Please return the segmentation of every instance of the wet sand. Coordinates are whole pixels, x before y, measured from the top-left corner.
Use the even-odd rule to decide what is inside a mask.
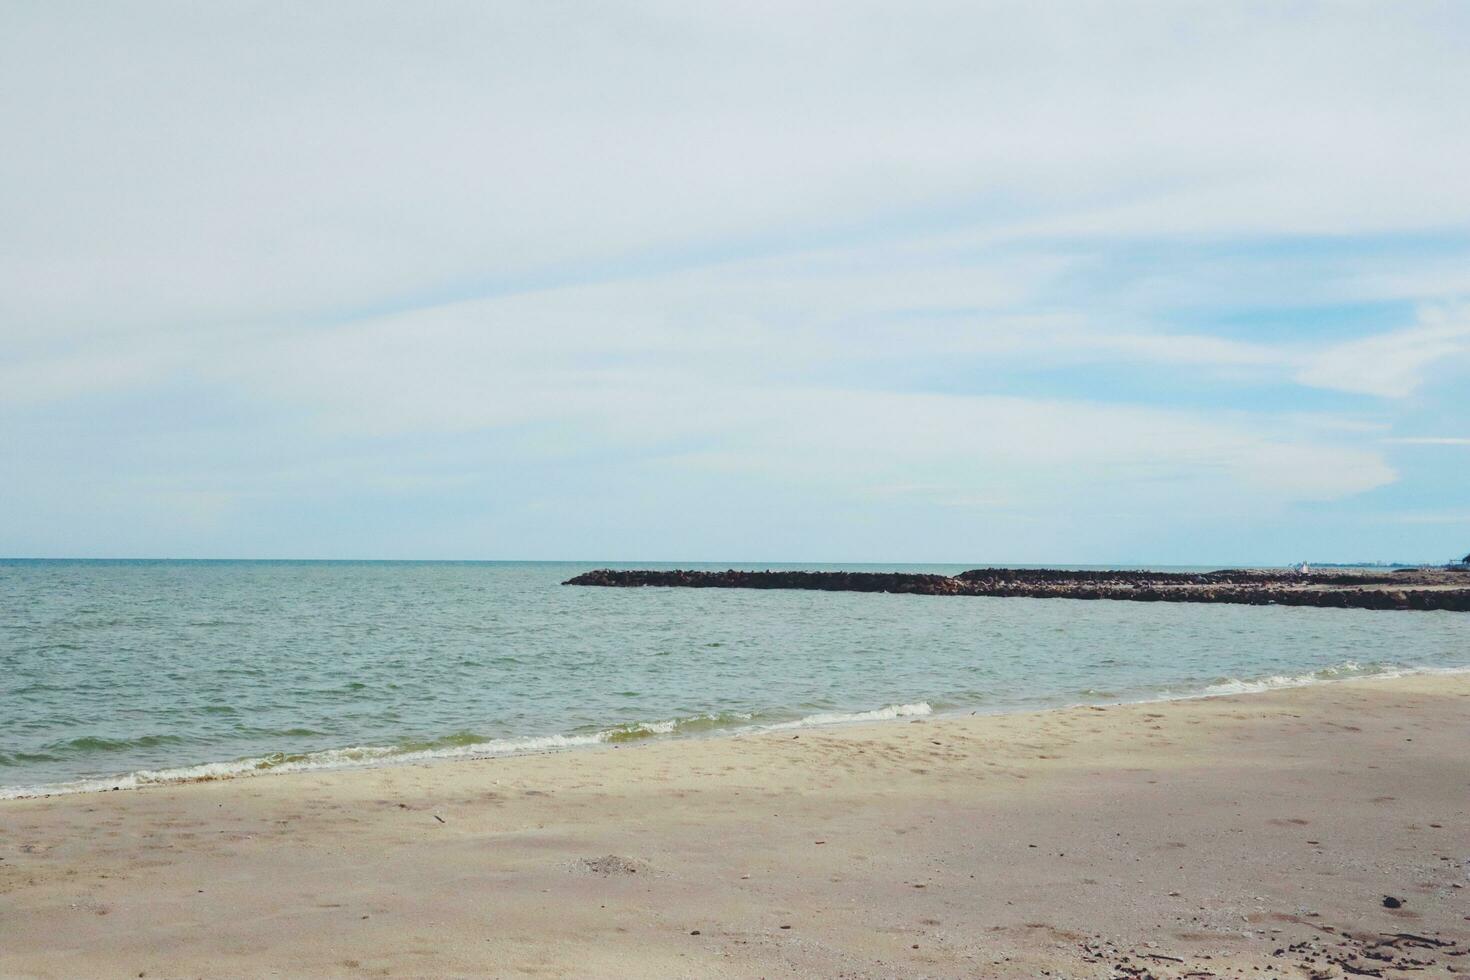
[[[0,803],[0,976],[1041,976],[1448,976],[1470,964],[1470,675],[1351,682],[1206,700],[1004,716],[948,718],[694,741],[660,742],[545,756],[266,777]]]

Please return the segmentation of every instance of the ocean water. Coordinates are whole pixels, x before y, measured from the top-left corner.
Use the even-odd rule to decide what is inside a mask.
[[[374,765],[435,757],[482,756],[639,740],[960,711],[992,712],[1233,692],[1386,673],[1470,668],[1470,615],[1237,606],[730,590],[564,588],[561,580],[604,563],[52,561],[0,560],[0,797],[332,766]],[[866,566],[954,574],[967,566]],[[861,568],[865,566],[763,565],[738,567]]]

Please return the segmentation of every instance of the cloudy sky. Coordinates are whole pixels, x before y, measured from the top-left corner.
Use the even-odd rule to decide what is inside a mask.
[[[40,3],[0,2],[0,555],[1222,563],[1445,558],[1470,550],[1470,8],[1464,2],[841,3]]]

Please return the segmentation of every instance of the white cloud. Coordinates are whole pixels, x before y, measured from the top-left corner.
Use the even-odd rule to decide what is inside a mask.
[[[774,478],[843,486],[917,487],[916,495],[995,503],[1024,501],[1020,509],[1034,513],[1056,507],[1137,508],[1155,504],[1209,506],[1232,512],[1249,507],[1277,507],[1297,501],[1338,499],[1391,483],[1396,475],[1375,452],[1308,439],[1266,416],[1224,422],[1191,413],[1066,401],[988,396],[951,396],[808,390],[740,400],[750,427],[719,441],[718,447],[686,455],[688,463],[727,472],[758,471]],[[912,478],[917,484],[885,483]]]
[[[1386,439],[1385,441],[1392,444],[1409,445],[1458,446],[1470,446],[1470,438],[1464,437],[1402,437]]]
[[[1416,525],[1470,524],[1470,510],[1458,511],[1430,511],[1397,513],[1388,516],[1388,520],[1392,523]]]
[[[1462,310],[1427,309],[1421,313],[1419,324],[1411,328],[1379,334],[1333,346],[1308,358],[1296,377],[1303,384],[1389,398],[1401,398],[1413,394],[1425,381],[1431,370],[1447,362],[1462,360],[1470,354],[1470,317]]]

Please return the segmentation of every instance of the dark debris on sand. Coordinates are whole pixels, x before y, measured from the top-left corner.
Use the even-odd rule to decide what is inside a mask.
[[[1275,947],[1266,966],[1251,966],[1250,973],[1330,980],[1352,977],[1373,977],[1382,980],[1435,970],[1451,974],[1470,972],[1470,944],[1410,932],[1376,933],[1321,929],[1322,935]],[[1080,946],[1083,961],[1108,967],[1112,977],[1136,980],[1174,980],[1178,978],[1222,978],[1242,975],[1239,960],[1226,967],[1209,956],[1174,956],[1149,948],[1123,947],[1099,937]]]
[[[600,857],[582,858],[574,862],[571,869],[574,873],[603,877],[611,877],[647,873],[648,869],[645,863],[617,855],[609,854]]]

